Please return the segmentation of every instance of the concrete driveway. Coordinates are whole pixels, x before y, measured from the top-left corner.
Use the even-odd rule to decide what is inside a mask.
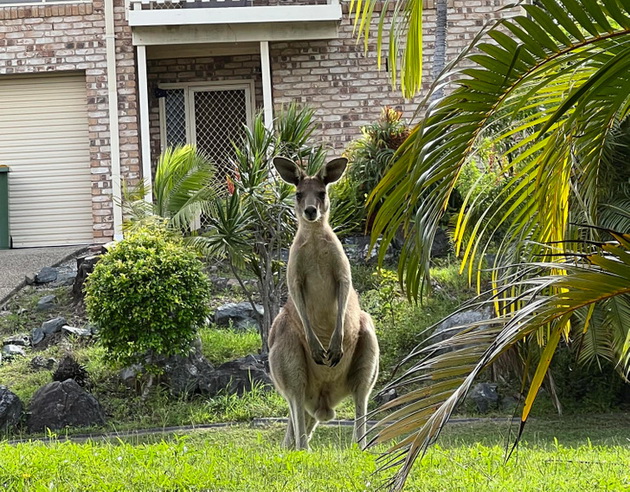
[[[86,249],[87,246],[75,246],[53,247],[20,249],[0,250],[0,309],[11,295],[25,285],[25,280],[27,275],[33,275],[40,271],[43,267],[50,266],[56,266],[71,258]]]

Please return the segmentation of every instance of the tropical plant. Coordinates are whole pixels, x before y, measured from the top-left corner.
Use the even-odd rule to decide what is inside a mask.
[[[401,121],[402,113],[390,107],[384,107],[378,120],[361,128],[362,136],[351,144],[346,151],[349,162],[349,168],[344,181],[350,190],[345,198],[355,204],[354,214],[358,213],[356,207],[361,211],[362,229],[370,231],[374,212],[368,218],[365,211],[366,199],[370,195],[391,165],[396,151],[407,137],[409,133],[407,126]]]
[[[215,173],[212,162],[192,145],[184,145],[173,148],[169,147],[159,156],[151,194],[144,182],[134,187],[126,186],[123,196],[123,211],[127,219],[124,225],[126,230],[142,227],[145,222],[166,219],[169,227],[183,234],[189,233],[195,229],[201,215],[211,213],[216,192],[212,185]]]
[[[208,314],[209,284],[202,265],[197,256],[183,245],[180,237],[169,232],[164,224],[151,227],[137,228],[116,244],[101,258],[86,283],[86,307],[89,319],[99,327],[99,341],[106,348],[109,359],[127,364],[144,363],[150,371],[156,356],[166,356],[185,352],[190,349],[198,329],[205,324]]]
[[[380,257],[402,225],[407,234],[398,270],[411,298],[418,298],[428,281],[431,243],[464,167],[485,137],[504,150],[506,184],[480,215],[470,192],[465,198],[454,231],[456,246],[471,277],[480,269],[491,240],[499,240],[490,302],[498,314],[485,331],[470,325],[449,340],[413,352],[410,358],[425,357],[395,384],[427,382],[383,407],[389,410],[401,406],[381,421],[375,442],[396,438],[402,439],[391,449],[392,465],[402,465],[392,485],[400,489],[415,459],[433,442],[479,372],[520,341],[535,336],[544,348],[526,396],[521,420],[524,425],[559,340],[572,334],[572,324],[589,337],[590,356],[614,357],[626,377],[628,362],[630,259],[628,236],[583,224],[599,226],[612,219],[618,231],[630,230],[627,209],[627,146],[622,146],[630,109],[630,6],[621,0],[541,0],[535,4],[521,4],[526,13],[488,25],[435,82],[433,92],[450,81],[456,89],[427,108],[425,117],[398,151],[398,158],[371,196],[372,203],[381,204],[373,228],[373,239],[382,234]],[[417,2],[399,2],[397,9],[411,19],[417,14]],[[417,27],[408,22],[409,37],[415,45],[419,36]],[[454,351],[435,351],[448,345]]]
[[[265,127],[262,115],[256,116],[252,129],[246,128],[242,143],[235,145],[234,173],[226,177],[225,193],[221,192],[222,197],[215,202],[215,210],[207,215],[205,231],[197,237],[192,238],[192,243],[207,255],[226,259],[249,301],[254,307],[254,294],[246,285],[243,278],[243,271],[247,271],[257,279],[258,293],[264,309],[262,315],[258,315],[261,332],[263,354],[268,351],[268,334],[273,320],[277,315],[286,292],[283,255],[290,245],[295,231],[295,221],[291,214],[293,207],[291,188],[271,172],[271,159],[276,155],[281,154],[303,164],[309,173],[314,174],[324,162],[326,154],[322,146],[309,145],[309,139],[315,127],[313,119],[314,111],[292,103],[280,113],[275,123],[275,131]]]

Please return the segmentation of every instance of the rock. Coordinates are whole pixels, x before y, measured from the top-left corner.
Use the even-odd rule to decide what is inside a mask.
[[[370,236],[351,236],[344,239],[343,246],[349,259],[353,262],[368,264],[375,264],[378,260],[378,252],[381,242],[381,238],[378,238],[373,248],[370,249],[371,240]],[[397,257],[399,252],[395,244],[391,243],[387,248],[384,259],[387,262],[394,261]]]
[[[438,228],[435,235],[434,240],[431,247],[431,257],[446,257],[451,251],[451,243],[450,239],[447,234],[442,228]]]
[[[35,279],[35,284],[44,284],[48,283],[53,282],[57,279],[58,272],[56,268],[50,267],[44,267],[36,274]]]
[[[447,339],[459,331],[461,327],[485,320],[490,318],[490,314],[486,312],[471,310],[467,310],[450,316],[436,327],[428,343],[436,343]],[[482,325],[477,329],[483,329]]]
[[[37,311],[44,311],[49,310],[55,307],[57,298],[55,295],[46,295],[39,299],[36,307]]]
[[[230,322],[235,329],[246,329],[254,327],[258,328],[259,325],[251,305],[249,302],[243,302],[239,303],[229,303],[219,307],[215,313],[214,319],[217,326],[229,326]],[[256,310],[261,317],[264,312],[263,306],[256,304]]]
[[[92,335],[92,331],[89,329],[79,328],[66,325],[65,325],[61,328],[62,332],[81,337],[89,337]]]
[[[73,285],[75,279],[77,275],[76,271],[70,269],[58,270],[57,278],[52,285],[56,287],[63,286],[68,286]]]
[[[486,413],[492,410],[497,410],[500,398],[496,388],[498,388],[497,384],[489,383],[478,383],[472,388],[467,397],[475,403],[480,413]]]
[[[35,284],[36,278],[36,274],[35,274],[30,273],[25,275],[25,282],[27,285],[31,285]]]
[[[395,399],[399,396],[395,388],[393,388],[387,391],[378,393],[375,398],[375,399],[378,404],[378,405],[382,405],[391,401]]]
[[[214,371],[213,365],[201,354],[200,350],[196,349],[186,356],[178,355],[171,356],[163,360],[160,364],[164,369],[164,380],[170,391],[175,397],[188,396],[200,393],[207,394],[207,389],[211,384]]]
[[[8,432],[19,423],[23,407],[21,400],[5,386],[0,385],[0,434]]]
[[[124,384],[131,388],[136,388],[137,384],[138,375],[142,373],[143,369],[142,365],[138,364],[135,364],[131,366],[120,371],[120,378]]]
[[[30,367],[35,370],[50,370],[54,367],[57,362],[57,360],[53,358],[45,358],[41,356],[35,356],[30,362]]]
[[[31,340],[32,346],[36,346],[37,345],[44,340],[45,336],[45,334],[41,328],[36,328],[32,330]]]
[[[60,362],[52,377],[54,381],[65,381],[69,379],[76,381],[79,385],[84,387],[88,386],[88,374],[85,368],[80,364],[71,356],[67,354]]]
[[[4,345],[2,348],[2,354],[7,358],[13,358],[19,356],[26,356],[25,350],[23,346],[13,345]]]
[[[517,408],[519,407],[520,403],[520,399],[514,396],[507,396],[501,398],[500,404],[500,408],[501,412],[506,413],[514,413]]]
[[[19,335],[14,335],[10,337],[3,340],[2,345],[6,345],[29,346],[31,343],[29,334],[17,334]]]
[[[93,255],[77,258],[77,271],[74,279],[73,280],[72,295],[75,303],[82,302],[84,294],[83,289],[84,283],[89,274],[92,273],[96,264],[100,258],[100,254]]]
[[[268,373],[267,362],[259,356],[248,355],[246,357],[234,360],[221,365],[214,371],[207,387],[201,387],[202,393],[213,396],[223,391],[227,391],[228,393],[241,395],[247,391],[251,391],[253,384],[260,384],[271,387],[272,383]]]
[[[43,333],[47,335],[61,331],[62,327],[67,324],[65,318],[61,317],[57,317],[43,323],[42,324],[41,329]]]
[[[39,389],[34,395],[29,406],[29,414],[27,426],[29,432],[41,432],[47,429],[56,430],[66,427],[85,427],[105,424],[105,415],[100,404],[95,397],[79,386],[75,380],[69,379],[62,382],[56,381],[48,384]]]
[[[63,326],[67,324],[65,318],[61,317],[57,317],[43,323],[42,322],[41,328],[36,328],[32,330],[31,338],[32,346],[35,347],[39,345],[43,342],[46,337],[50,338],[50,335],[60,332]],[[45,344],[48,345],[49,343]]]

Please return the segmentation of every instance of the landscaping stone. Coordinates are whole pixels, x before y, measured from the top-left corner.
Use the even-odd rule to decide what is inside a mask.
[[[36,274],[35,279],[35,284],[46,284],[54,281],[57,279],[58,271],[56,268],[50,267],[44,267]]]
[[[245,391],[251,391],[253,384],[262,384],[267,387],[271,387],[272,383],[268,373],[267,361],[260,356],[248,355],[248,356],[225,363],[218,367],[212,374],[207,386],[201,388],[202,393],[213,396],[223,391],[227,391],[228,393],[242,395]]]
[[[85,390],[73,379],[69,379],[62,382],[55,381],[44,386],[35,393],[29,406],[29,414],[27,426],[29,432],[40,432],[47,429],[56,430],[68,427],[85,427],[105,424],[106,418],[100,404],[96,398]]]
[[[85,368],[80,364],[70,355],[66,355],[60,362],[52,377],[53,381],[65,381],[69,379],[76,381],[79,385],[84,387],[88,385],[88,374]]]
[[[379,237],[373,249],[370,249],[371,240],[370,236],[362,236],[351,236],[344,239],[343,246],[346,253],[351,262],[367,264],[373,264],[377,262],[378,258],[378,251],[381,241]],[[394,261],[397,257],[399,252],[397,247],[393,243],[388,246],[385,256],[385,261]]]
[[[25,350],[23,346],[13,345],[4,345],[1,350],[2,354],[7,358],[13,358],[19,356],[26,356]]]
[[[45,358],[39,355],[32,358],[30,362],[30,367],[35,370],[51,370],[57,364],[57,360],[54,358]]]
[[[138,375],[142,373],[143,366],[139,364],[135,364],[131,366],[120,371],[120,378],[124,384],[131,388],[136,388],[137,390]]]
[[[46,295],[39,299],[36,307],[37,311],[44,311],[52,309],[55,307],[57,298],[55,295]]]
[[[250,302],[242,302],[240,303],[229,303],[219,307],[215,313],[214,319],[217,326],[229,326],[230,322],[234,328],[239,329],[259,328],[259,325]],[[264,312],[264,307],[256,303],[256,311],[262,316]]]
[[[5,386],[0,385],[0,433],[5,433],[9,431],[19,423],[23,407],[21,400]]]
[[[88,275],[92,273],[96,264],[100,258],[100,254],[98,254],[77,258],[77,271],[72,284],[72,296],[75,303],[82,302],[84,294],[83,289],[84,283]]]
[[[62,327],[67,324],[65,318],[61,317],[57,317],[43,323],[42,324],[41,328],[45,335],[55,333],[61,331]]]
[[[64,325],[61,330],[62,332],[81,337],[88,337],[92,336],[92,333],[90,329],[87,329],[69,326],[68,325]]]
[[[211,385],[214,372],[214,366],[201,354],[200,350],[196,349],[187,356],[177,355],[171,356],[163,360],[160,364],[164,369],[164,379],[171,393],[176,397],[187,396],[200,393],[207,394],[207,388]]]
[[[51,285],[55,287],[64,286],[68,286],[72,285],[77,275],[76,267],[65,265],[57,268],[57,277],[55,281]]]
[[[45,334],[41,328],[36,328],[32,330],[31,341],[33,347],[34,347],[43,341],[46,335]]]
[[[428,343],[435,343],[446,340],[459,331],[461,327],[485,320],[490,318],[490,314],[486,312],[473,310],[468,310],[450,316],[436,327]],[[483,330],[483,325],[476,329]]]
[[[431,257],[437,257],[439,258],[448,256],[451,251],[451,241],[446,232],[442,229],[438,228],[435,235],[434,240],[431,247]]]
[[[30,346],[31,342],[29,334],[18,334],[7,338],[3,340],[2,345],[9,345],[26,346]]]
[[[467,397],[475,403],[479,412],[482,413],[487,413],[492,410],[497,410],[499,405],[500,398],[497,390],[498,388],[497,384],[491,383],[478,383],[472,388]]]
[[[399,396],[396,390],[396,389],[393,388],[387,391],[378,393],[375,398],[375,399],[379,406],[389,402],[395,399]]]

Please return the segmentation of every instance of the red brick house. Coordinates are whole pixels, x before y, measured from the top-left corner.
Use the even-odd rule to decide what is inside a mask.
[[[405,102],[396,91],[390,89],[386,70],[378,70],[373,46],[366,54],[354,36],[346,1],[332,0],[51,0],[0,0],[0,164],[10,165],[10,223],[13,247],[27,247],[105,242],[121,235],[122,214],[118,205],[122,180],[151,179],[151,171],[160,152],[165,146],[189,141],[212,155],[221,155],[258,110],[270,124],[279,105],[295,100],[314,106],[321,123],[318,136],[339,154],[360,132],[360,127],[376,119],[384,105],[400,107],[410,118],[417,106]],[[448,55],[455,55],[506,0],[449,0]],[[426,74],[430,71],[435,13],[429,4],[425,15],[426,37]]]

